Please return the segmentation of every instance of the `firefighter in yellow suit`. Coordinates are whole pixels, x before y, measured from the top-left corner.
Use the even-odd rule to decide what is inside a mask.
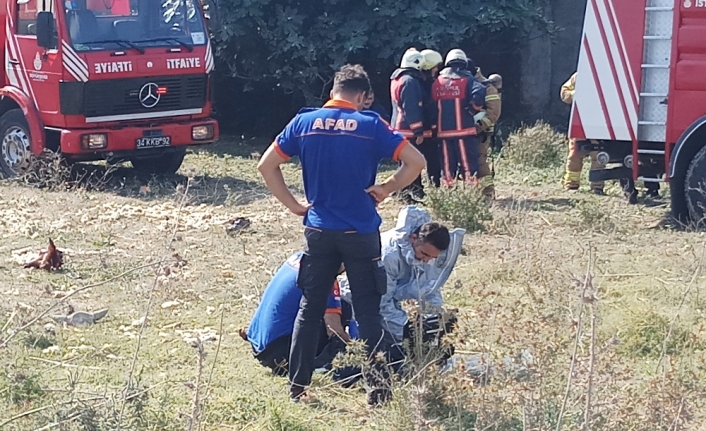
[[[578,190],[580,185],[581,173],[583,165],[583,160],[588,154],[591,159],[591,170],[604,169],[596,160],[597,152],[594,151],[589,153],[579,151],[578,144],[574,138],[569,141],[569,150],[567,159],[566,170],[563,183],[565,188],[570,191]],[[564,103],[571,105],[573,102],[577,73],[574,73],[569,80],[562,85],[561,92],[561,98]],[[591,190],[598,195],[604,195],[604,182],[592,182],[590,185]]]
[[[478,176],[482,190],[482,194],[489,198],[494,199],[495,195],[494,180],[494,175],[488,162],[488,156],[492,142],[495,130],[495,126],[501,114],[502,101],[501,99],[502,79],[500,75],[494,74],[490,78],[486,79],[483,75],[480,68],[476,68],[475,79],[486,86],[486,90],[485,105],[483,110],[486,114],[478,123],[479,151],[479,167]]]

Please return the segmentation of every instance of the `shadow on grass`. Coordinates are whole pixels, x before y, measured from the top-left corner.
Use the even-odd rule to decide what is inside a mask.
[[[570,198],[529,198],[507,197],[496,199],[493,203],[496,207],[504,209],[518,208],[523,208],[529,211],[558,211],[574,207],[576,202]]]
[[[203,146],[190,147],[190,151],[196,153],[208,153],[220,157],[226,156],[248,158],[259,158],[271,143],[271,139],[263,138],[249,138],[245,139],[231,136],[224,136],[216,143]]]
[[[89,191],[114,194],[119,196],[135,198],[147,201],[154,201],[172,198],[181,199],[188,183],[188,177],[180,174],[162,175],[145,174],[129,167],[79,163],[72,166],[68,181],[69,188],[82,188]],[[270,192],[263,183],[240,179],[228,176],[216,177],[205,175],[198,175],[193,177],[189,186],[188,203],[193,204],[222,205],[245,205],[270,196]]]

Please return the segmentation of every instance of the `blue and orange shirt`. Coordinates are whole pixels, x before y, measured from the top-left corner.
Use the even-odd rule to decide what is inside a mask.
[[[298,252],[289,257],[287,261],[280,267],[266,288],[259,305],[251,320],[247,332],[247,336],[255,354],[259,354],[272,342],[279,338],[292,334],[302,295],[302,291],[298,288],[297,279],[302,252]],[[341,314],[340,289],[336,281],[328,298],[326,313],[332,313]]]
[[[355,231],[362,234],[372,233],[379,230],[381,219],[377,212],[375,203],[365,190],[375,183],[378,166],[382,159],[398,160],[400,151],[408,143],[403,136],[396,132],[374,112],[357,110],[349,101],[331,100],[321,108],[309,108],[301,110],[276,138],[273,145],[278,154],[285,159],[298,156],[302,167],[304,188],[307,200],[312,205],[303,222],[308,227],[330,230]]]

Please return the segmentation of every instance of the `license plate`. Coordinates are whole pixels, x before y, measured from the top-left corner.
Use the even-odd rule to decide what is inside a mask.
[[[161,137],[146,137],[140,138],[136,140],[136,148],[139,149],[149,148],[166,147],[171,145],[171,137],[167,136],[163,136]]]

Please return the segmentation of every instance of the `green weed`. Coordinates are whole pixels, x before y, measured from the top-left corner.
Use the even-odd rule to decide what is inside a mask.
[[[446,221],[455,227],[463,228],[470,232],[482,232],[486,230],[486,223],[493,220],[493,215],[490,209],[488,201],[479,188],[474,186],[469,186],[459,183],[451,188],[442,187],[438,188],[428,187],[426,194],[425,203],[430,209],[435,218]]]
[[[538,122],[533,126],[524,126],[509,135],[502,151],[506,164],[512,166],[521,165],[529,168],[544,169],[560,166],[565,159],[567,148],[567,140],[566,136],[555,131],[553,127],[543,122]]]

